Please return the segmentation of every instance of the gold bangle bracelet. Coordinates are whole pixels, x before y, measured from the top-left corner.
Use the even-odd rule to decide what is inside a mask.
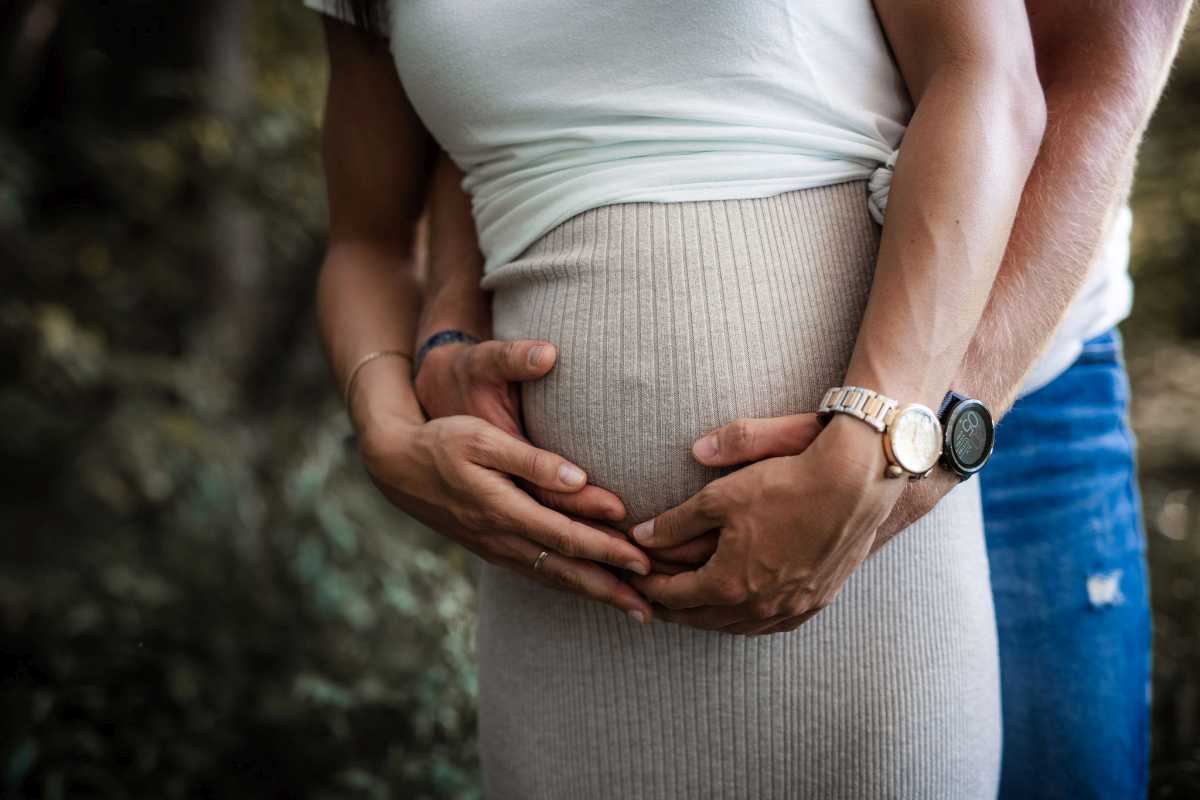
[[[348,411],[350,406],[351,396],[354,386],[361,369],[371,362],[384,357],[397,357],[402,358],[412,363],[412,356],[406,352],[398,350],[382,350],[371,352],[361,357],[351,370],[344,393],[344,402]]]

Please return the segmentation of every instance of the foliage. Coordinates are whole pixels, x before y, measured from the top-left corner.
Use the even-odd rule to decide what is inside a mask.
[[[474,595],[463,556],[388,507],[363,476],[310,323],[312,291],[325,217],[317,149],[322,49],[316,17],[282,1],[233,22],[250,32],[241,88],[206,84],[208,35],[181,6],[70,4],[45,68],[66,75],[61,86],[34,79],[0,138],[0,250],[7,260],[0,306],[0,458],[4,557],[0,563],[0,621],[4,652],[0,797],[475,797]],[[162,36],[152,44],[128,41],[138,29]]]
[[[1141,152],[1134,193],[1135,227],[1133,263],[1136,294],[1133,314],[1124,327],[1129,368],[1133,385],[1133,420],[1139,443],[1140,472],[1148,535],[1154,627],[1154,673],[1152,795],[1158,797],[1200,797],[1200,434],[1193,421],[1200,412],[1200,317],[1194,304],[1200,288],[1196,257],[1200,249],[1200,152],[1194,130],[1200,113],[1200,12],[1193,11],[1190,27],[1163,100]]]

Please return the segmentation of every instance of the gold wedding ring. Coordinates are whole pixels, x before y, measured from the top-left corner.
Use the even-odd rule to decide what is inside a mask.
[[[533,570],[536,571],[540,570],[546,558],[550,555],[549,551],[542,550],[533,563]]]

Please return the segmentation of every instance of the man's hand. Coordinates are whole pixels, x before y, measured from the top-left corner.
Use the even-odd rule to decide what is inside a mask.
[[[522,441],[527,441],[521,421],[519,383],[543,378],[556,362],[556,349],[551,343],[537,340],[491,341],[475,344],[458,343],[434,348],[425,358],[415,380],[416,394],[426,414],[432,419],[460,415],[479,417]],[[616,522],[625,518],[625,506],[615,494],[592,484],[571,493],[555,491],[526,482],[522,485],[546,506],[586,518]]]
[[[703,566],[693,571],[630,578],[630,582],[648,598],[663,607],[654,609],[658,617],[690,626],[750,635],[793,630],[832,601],[848,578],[873,549],[877,528],[886,520],[906,482],[883,478],[886,461],[876,433],[856,420],[837,416],[800,455],[768,458],[714,481],[681,505],[633,529],[635,541],[649,548],[676,547],[716,529],[719,533],[714,554]],[[743,454],[727,449],[724,457],[741,463]],[[798,435],[792,442],[802,447],[805,436]],[[714,457],[722,457],[719,441]],[[747,440],[740,432],[733,440]]]

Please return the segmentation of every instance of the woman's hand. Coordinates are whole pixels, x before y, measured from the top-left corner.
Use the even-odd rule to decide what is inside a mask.
[[[660,618],[696,627],[745,634],[771,633],[793,629],[830,604],[848,578],[871,551],[880,525],[886,520],[907,482],[883,477],[886,464],[878,434],[857,420],[839,415],[797,456],[768,458],[711,483],[683,504],[633,529],[634,538],[646,548],[675,547],[717,529],[716,553],[697,570],[670,575],[656,574],[630,580],[646,597],[665,608],[655,610]]]
[[[521,422],[519,383],[543,378],[556,363],[556,349],[551,343],[537,340],[490,341],[475,344],[457,343],[436,347],[427,354],[415,381],[415,390],[422,407],[430,418],[469,415],[485,420],[511,436],[527,442]],[[526,484],[526,488],[546,506],[586,518],[616,522],[625,518],[623,502],[613,493],[594,485],[588,485],[565,492],[549,487]]]
[[[584,472],[557,455],[536,448],[473,416],[453,416],[418,424],[398,415],[375,414],[359,426],[363,461],[374,483],[394,505],[487,560],[551,587],[563,589],[615,606],[644,623],[652,617],[649,603],[603,564],[642,574],[649,572],[649,559],[619,531],[578,521],[541,505],[513,483],[512,475],[548,491],[575,493],[587,484]],[[533,566],[542,549],[551,553],[536,571]],[[363,381],[359,391],[371,391],[370,381]]]

